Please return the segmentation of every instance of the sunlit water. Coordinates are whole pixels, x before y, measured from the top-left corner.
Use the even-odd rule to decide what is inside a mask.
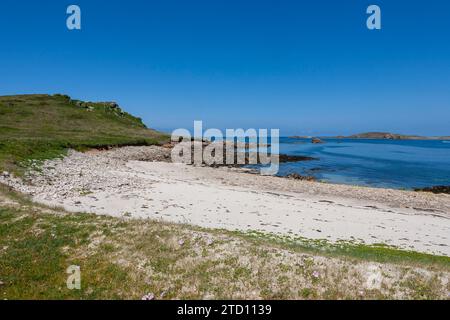
[[[280,138],[280,152],[285,154],[313,156],[319,160],[280,164],[279,175],[286,175],[292,173],[298,173],[304,175],[311,175],[320,180],[335,183],[339,183],[380,187],[402,188],[407,189],[443,185],[450,185],[450,141],[377,140],[339,139],[325,139],[325,144],[312,144],[311,140]]]

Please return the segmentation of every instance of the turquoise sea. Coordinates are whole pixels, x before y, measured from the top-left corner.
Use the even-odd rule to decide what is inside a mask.
[[[286,175],[292,173],[298,173],[304,175],[310,175],[327,182],[390,188],[409,189],[441,185],[450,185],[450,141],[434,140],[421,141],[417,140],[373,140],[351,139],[323,139],[325,144],[312,144],[310,139],[280,138],[280,153],[295,155],[305,155],[314,157],[319,160],[280,164],[279,175]]]

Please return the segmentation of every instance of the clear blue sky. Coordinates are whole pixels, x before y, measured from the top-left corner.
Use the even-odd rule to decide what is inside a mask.
[[[54,1],[22,1],[2,0],[0,7],[0,95],[24,93],[65,93],[79,99],[118,101],[125,110],[142,117],[149,126],[162,129],[182,127],[192,128],[192,120],[203,120],[207,127],[230,128],[280,128],[283,134],[345,134],[373,130],[430,135],[450,135],[450,0],[409,1],[399,0],[382,1],[348,0],[269,1],[223,0],[96,1],[92,0]],[[71,4],[80,5],[82,12],[82,31],[69,31],[66,27],[66,7]],[[366,7],[377,3],[382,9],[382,31],[369,31],[366,27]]]

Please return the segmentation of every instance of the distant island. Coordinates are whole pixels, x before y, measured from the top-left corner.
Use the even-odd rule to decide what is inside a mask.
[[[347,136],[342,138],[352,139],[376,139],[399,140],[443,140],[450,139],[450,136],[431,137],[414,135],[408,135],[400,134],[385,132],[366,132],[368,133],[363,133]],[[343,137],[335,137],[337,138],[341,138]]]
[[[385,132],[368,132],[364,133],[356,134],[348,136],[334,136],[326,137],[324,136],[320,138],[339,139],[376,139],[397,140],[450,140],[450,136],[439,136],[431,137],[415,135],[408,135],[400,134]],[[297,139],[309,139],[312,137],[298,136],[291,136],[288,138]]]

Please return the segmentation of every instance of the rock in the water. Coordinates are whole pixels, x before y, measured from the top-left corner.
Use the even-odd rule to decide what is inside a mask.
[[[280,163],[293,162],[304,161],[317,160],[319,159],[307,156],[293,155],[279,154],[279,161]]]
[[[6,178],[10,177],[10,173],[6,171],[4,171],[3,173],[2,171],[2,176]]]
[[[312,138],[311,142],[314,144],[320,144],[324,143],[324,141],[318,138]]]

